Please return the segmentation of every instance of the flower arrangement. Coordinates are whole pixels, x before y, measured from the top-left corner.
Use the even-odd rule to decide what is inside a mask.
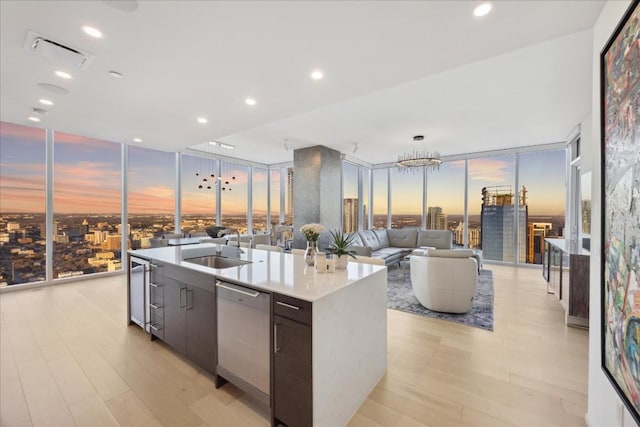
[[[320,224],[314,223],[306,224],[301,227],[300,230],[304,234],[307,241],[317,241],[320,234],[324,231],[324,227]]]

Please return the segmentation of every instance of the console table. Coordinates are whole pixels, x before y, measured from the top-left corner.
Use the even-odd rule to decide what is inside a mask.
[[[588,327],[589,315],[589,272],[590,256],[589,252],[572,244],[566,239],[546,238],[544,242],[546,246],[543,269],[543,276],[548,283],[547,288],[548,293],[555,294],[565,310],[565,321],[568,326]]]

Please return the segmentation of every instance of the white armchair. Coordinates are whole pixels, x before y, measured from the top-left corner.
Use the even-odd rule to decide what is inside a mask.
[[[425,307],[431,310],[450,313],[465,313],[471,309],[477,285],[478,273],[477,263],[471,250],[445,250],[429,249],[423,251],[415,250],[410,258],[410,266],[411,282],[414,293],[419,302]]]

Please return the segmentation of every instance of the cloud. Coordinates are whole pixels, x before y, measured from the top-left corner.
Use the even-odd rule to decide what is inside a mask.
[[[141,190],[138,189],[129,191],[128,198],[129,203],[128,210],[132,213],[173,213],[175,209],[174,189],[163,186],[154,186],[152,187],[147,187]]]
[[[454,161],[447,161],[445,164],[449,167],[455,168],[459,168],[464,169],[465,167],[465,160],[456,160]]]
[[[14,188],[16,187],[6,188],[4,186],[1,188],[0,203],[0,212],[4,213],[11,212],[31,212],[44,213],[46,208],[45,193],[43,189],[29,188]]]
[[[480,159],[473,159],[469,160],[469,178],[473,181],[482,181],[492,183],[503,183],[512,181],[513,169],[514,165],[512,161],[510,162],[489,158],[484,158]]]
[[[19,139],[21,144],[25,141],[31,141],[29,142],[38,141],[44,143],[46,136],[46,132],[42,129],[14,124],[5,122],[0,122],[0,138],[5,139]]]
[[[0,175],[1,179],[10,179],[11,177],[20,176],[21,180],[35,179],[39,177],[44,180],[45,172],[46,168],[45,164],[39,163],[2,163],[2,175]]]

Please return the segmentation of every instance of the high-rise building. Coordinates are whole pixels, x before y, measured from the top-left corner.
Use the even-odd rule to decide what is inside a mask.
[[[482,192],[482,201],[480,236],[484,259],[511,262],[516,261],[516,256],[520,259],[526,259],[527,239],[527,219],[526,190],[523,186],[522,197],[518,198],[519,223],[515,225],[515,210],[513,193],[510,186],[497,186],[493,187],[483,187]],[[518,235],[518,254],[514,253],[514,244],[516,228]]]
[[[442,208],[440,207],[428,207],[427,212],[427,229],[438,229],[437,226],[437,218],[439,214],[442,214]]]
[[[84,235],[88,234],[89,230],[89,225],[87,220],[85,219],[84,219],[80,227],[79,232],[80,234],[84,236]]]
[[[106,251],[116,251],[121,249],[121,235],[117,234],[113,234],[107,236],[105,241],[102,244],[102,249]]]
[[[62,235],[54,235],[53,238],[55,243],[68,244],[69,242],[69,236],[65,234],[60,234]]]
[[[469,229],[469,243],[468,247],[472,249],[474,249],[479,248],[480,244],[480,228],[476,227],[473,227]]]
[[[465,223],[464,221],[460,221],[456,227],[453,231],[453,243],[456,245],[464,245]]]
[[[461,221],[456,227],[453,231],[453,243],[457,245],[464,245],[464,237],[466,230],[466,225],[464,221]],[[468,231],[469,233],[468,248],[474,249],[479,248],[480,240],[480,229],[476,227],[471,227]]]
[[[102,231],[96,230],[92,233],[94,233],[94,240],[93,240],[96,245],[98,245],[102,244],[105,240],[108,233]]]
[[[434,229],[441,230],[445,230],[447,229],[448,215],[444,213],[439,213],[436,219],[436,228]]]
[[[359,203],[357,198],[344,198],[343,205],[343,232],[353,232],[357,231],[358,227],[358,209]]]
[[[428,207],[427,212],[427,229],[438,230],[446,230],[448,227],[448,216],[443,212],[441,207]]]

